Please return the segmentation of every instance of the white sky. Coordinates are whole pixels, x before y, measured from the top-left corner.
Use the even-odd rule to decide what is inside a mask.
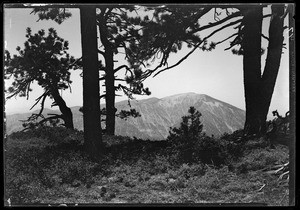
[[[196,51],[191,56],[178,66],[160,74],[154,78],[148,78],[144,83],[145,87],[148,87],[152,93],[150,96],[136,96],[136,99],[144,99],[152,97],[160,98],[180,93],[193,92],[201,94],[205,94],[245,110],[245,105],[243,81],[243,73],[242,56],[233,55],[230,50],[224,51],[229,45],[229,41],[222,44],[218,45],[216,49],[210,52]],[[30,14],[31,9],[10,9],[4,9],[4,30],[5,48],[11,52],[11,54],[16,54],[16,46],[24,47],[26,27],[30,27],[34,33],[41,29],[48,30],[51,26],[56,30],[59,36],[69,41],[69,53],[77,58],[81,57],[81,41],[79,11],[78,9],[71,9],[72,17],[59,25],[53,21],[41,21],[37,22],[37,15]],[[283,115],[289,108],[289,54],[287,48],[283,53],[279,72],[269,112],[277,109],[279,113]],[[25,97],[17,97],[8,100],[5,105],[5,110],[7,114],[29,112],[30,107],[34,104],[35,99],[43,93],[43,90],[35,84],[28,101]],[[67,90],[63,92],[63,97],[69,107],[82,105],[82,78],[78,76],[81,70],[75,71],[71,70],[72,89],[72,93]],[[189,51],[184,48],[176,54],[172,54],[168,62],[170,66]],[[221,41],[233,32],[229,29],[212,37],[210,40],[215,41]],[[263,33],[268,36],[267,26],[265,24]],[[127,97],[117,97],[116,101],[125,100]],[[51,100],[46,101],[46,107],[50,108]],[[285,42],[288,48],[287,35],[285,35]],[[122,56],[115,59],[122,61]],[[262,57],[263,64],[266,57]],[[34,109],[40,108],[38,104]],[[6,86],[10,84],[6,80]],[[269,113],[269,120],[271,116]]]

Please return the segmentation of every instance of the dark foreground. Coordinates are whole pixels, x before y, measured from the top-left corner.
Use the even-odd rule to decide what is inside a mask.
[[[67,130],[60,128],[42,128],[37,130],[24,133],[19,132],[8,136],[5,146],[5,197],[6,205],[48,205],[55,206],[61,204],[71,205],[94,204],[163,204],[179,204],[190,205],[223,203],[228,204],[239,204],[281,206],[288,206],[288,174],[281,176],[286,170],[285,163],[289,161],[288,147],[280,144],[271,146],[265,138],[250,137],[243,139],[238,131],[231,135],[225,134],[219,139],[203,136],[195,142],[147,141],[122,137],[115,137],[103,136],[106,150],[101,160],[93,161],[83,152],[83,132]]]

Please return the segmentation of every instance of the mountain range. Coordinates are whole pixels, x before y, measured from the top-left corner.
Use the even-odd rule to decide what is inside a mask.
[[[131,106],[130,108],[127,100],[119,102],[115,105],[118,110],[128,110],[132,108],[136,109],[142,116],[135,118],[130,117],[127,120],[116,118],[116,127],[115,134],[125,136],[135,137],[144,139],[161,140],[166,138],[169,133],[170,127],[179,127],[182,117],[183,116],[188,115],[188,110],[190,106],[194,106],[202,115],[200,119],[203,124],[203,131],[208,135],[219,136],[225,132],[230,133],[244,126],[245,116],[245,111],[204,94],[188,93],[184,93],[161,98],[161,99],[153,97],[148,99],[140,100],[133,100],[130,102]],[[6,133],[9,134],[23,129],[22,124],[19,120],[25,120],[33,113],[25,113],[21,114],[6,115]],[[80,106],[71,107],[73,114],[74,127],[79,130],[83,130],[83,118],[82,114],[79,110]],[[43,113],[45,117],[49,113],[59,113],[58,110],[45,109]],[[39,111],[36,109],[35,113]],[[101,105],[103,108],[105,105]]]

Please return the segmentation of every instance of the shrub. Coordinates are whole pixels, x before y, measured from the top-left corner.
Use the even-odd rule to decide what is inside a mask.
[[[242,136],[242,130],[237,131],[230,135],[225,133],[220,139],[213,138],[208,136],[204,133],[202,131],[203,126],[200,120],[201,113],[192,106],[188,111],[189,115],[182,117],[182,121],[179,128],[171,128],[169,136],[167,137],[167,141],[172,146],[166,149],[173,157],[181,162],[186,163],[199,162],[213,164],[218,166],[229,162],[240,157],[243,151],[243,150],[240,144],[242,144],[236,140]]]
[[[229,155],[226,149],[226,145],[222,144],[224,143],[218,139],[213,138],[206,136],[204,136],[198,140],[195,145],[194,148],[193,154],[196,161],[201,161],[202,163],[206,163],[213,164],[217,166],[225,163],[226,161],[229,157]]]
[[[189,115],[185,116],[182,117],[182,121],[179,128],[174,127],[169,131],[169,135],[167,139],[168,140],[178,139],[188,141],[194,140],[197,138],[198,138],[202,131],[203,127],[202,122],[201,124],[200,117],[203,115],[198,111],[192,106],[191,106],[188,111]]]
[[[156,174],[164,173],[168,172],[168,171],[171,167],[170,163],[166,157],[164,156],[157,155],[155,159],[152,161],[151,162],[150,169],[151,167],[151,173]]]

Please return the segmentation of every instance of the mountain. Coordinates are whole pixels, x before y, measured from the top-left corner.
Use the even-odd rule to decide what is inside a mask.
[[[182,116],[187,115],[189,107],[193,106],[202,113],[201,121],[203,124],[203,131],[210,135],[219,136],[225,132],[230,133],[243,127],[245,119],[245,111],[204,94],[188,93],[184,93],[165,97],[160,99],[156,98],[151,98],[138,101],[134,100],[130,102],[131,107],[128,106],[128,100],[116,103],[116,108],[119,110],[123,109],[128,110],[131,108],[135,108],[141,115],[141,117],[133,118],[129,118],[126,120],[116,118],[116,135],[128,136],[146,139],[152,139],[161,140],[166,138],[169,133],[170,127],[179,126],[181,121]],[[7,116],[7,133],[9,134],[15,131],[23,129],[21,124],[18,120],[27,118],[31,114],[29,113],[25,114],[16,114]],[[82,114],[79,110],[79,106],[71,108],[73,113],[74,125],[76,129],[83,130],[83,123]],[[49,113],[57,113],[60,111],[46,109],[44,116],[45,116]]]

